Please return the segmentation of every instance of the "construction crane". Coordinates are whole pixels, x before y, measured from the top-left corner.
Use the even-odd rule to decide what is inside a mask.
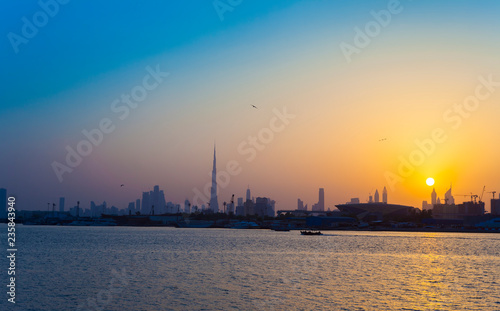
[[[477,199],[480,197],[477,195],[472,195],[472,196],[474,203],[477,203]]]
[[[481,195],[479,199],[480,202],[482,202],[482,198],[484,194],[485,190],[485,186],[483,186],[482,194]]]
[[[467,195],[459,194],[455,194],[455,196],[460,196],[469,197],[470,195],[471,201],[472,202],[477,203],[477,198],[480,196],[470,193],[472,194]]]
[[[490,191],[486,193],[492,193],[493,197],[494,200],[495,198],[495,194],[498,192],[494,191]]]

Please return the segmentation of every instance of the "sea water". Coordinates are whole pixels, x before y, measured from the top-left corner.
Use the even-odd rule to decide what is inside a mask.
[[[80,310],[394,310],[500,310],[500,233],[442,233],[325,231],[323,236],[302,236],[298,231],[280,232],[265,230],[149,228],[143,227],[92,227],[28,226],[18,225],[16,229],[16,304],[9,303],[6,293],[0,304],[0,310]],[[8,259],[4,255],[1,262],[4,290],[8,282]],[[7,249],[7,226],[0,225],[1,238],[5,254]]]

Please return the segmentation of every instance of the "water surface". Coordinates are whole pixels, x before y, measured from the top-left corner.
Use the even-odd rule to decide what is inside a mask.
[[[500,310],[500,235],[476,233],[422,233],[329,231],[322,236],[302,236],[297,232],[277,232],[264,230],[145,228],[133,227],[73,227],[19,226],[17,233],[18,252],[16,281],[17,291],[15,310],[266,310]],[[2,245],[6,245],[6,225],[1,225]],[[12,307],[3,296],[0,307]],[[4,257],[1,262],[3,267],[9,267]],[[7,284],[6,271],[2,280]]]

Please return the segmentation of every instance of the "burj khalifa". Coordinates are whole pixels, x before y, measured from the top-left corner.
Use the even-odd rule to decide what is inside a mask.
[[[219,209],[218,201],[217,196],[217,190],[216,169],[216,153],[215,144],[214,147],[214,155],[213,162],[212,181],[211,192],[210,203],[210,207],[209,207],[214,213],[218,213]]]

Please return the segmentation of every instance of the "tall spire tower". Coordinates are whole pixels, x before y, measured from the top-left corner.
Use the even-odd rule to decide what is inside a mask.
[[[251,194],[249,186],[248,187],[246,193],[246,198],[247,202],[249,200],[251,200]]]
[[[213,161],[212,182],[211,192],[210,203],[210,208],[214,213],[218,213],[219,209],[218,201],[217,196],[217,190],[216,169],[216,148],[214,143],[214,156]]]

